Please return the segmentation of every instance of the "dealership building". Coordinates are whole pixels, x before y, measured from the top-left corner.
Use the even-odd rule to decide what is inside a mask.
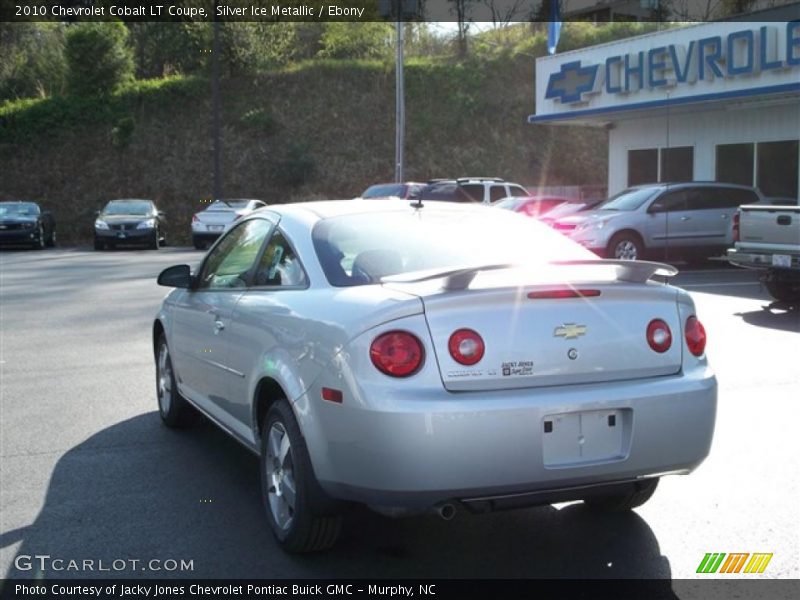
[[[529,117],[531,123],[561,125],[579,124],[606,127],[609,137],[608,191],[611,195],[631,185],[655,182],[700,181],[720,181],[757,186],[767,196],[787,198],[797,204],[800,192],[800,21],[723,21],[668,28],[645,35],[536,59],[536,114]]]

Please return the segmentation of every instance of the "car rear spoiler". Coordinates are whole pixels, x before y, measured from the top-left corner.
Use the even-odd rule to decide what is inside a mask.
[[[389,276],[381,278],[381,283],[415,283],[439,279],[443,279],[442,290],[453,291],[463,290],[467,288],[479,272],[486,271],[518,268],[523,265],[508,263],[498,263],[486,265],[455,268],[445,270],[437,269],[421,271]],[[643,283],[655,275],[670,277],[678,274],[678,269],[673,266],[657,262],[608,259],[584,259],[580,260],[556,261],[547,264],[562,266],[603,266],[616,267],[616,279],[620,281]]]

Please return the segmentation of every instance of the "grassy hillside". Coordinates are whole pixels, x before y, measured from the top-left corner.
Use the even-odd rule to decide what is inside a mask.
[[[112,97],[97,99],[54,98],[20,101],[0,106],[0,199],[22,198],[36,200],[55,213],[62,242],[88,242],[95,211],[109,199],[120,197],[153,197],[169,215],[172,242],[187,242],[191,215],[212,192],[211,85],[204,78],[176,78],[135,83]],[[391,180],[394,173],[394,66],[385,62],[316,60],[270,75],[222,82],[224,196],[261,198],[270,203],[354,196],[371,183]],[[605,182],[606,132],[588,128],[531,126],[525,120],[533,111],[533,60],[506,57],[453,64],[421,60],[406,65],[407,107],[406,179],[473,175],[501,176],[527,185],[592,184]]]

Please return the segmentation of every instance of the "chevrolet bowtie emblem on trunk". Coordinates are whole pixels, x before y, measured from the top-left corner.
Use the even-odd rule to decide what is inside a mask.
[[[585,334],[588,328],[584,325],[579,325],[572,323],[567,323],[555,328],[554,333],[554,337],[562,337],[565,339],[575,339]]]

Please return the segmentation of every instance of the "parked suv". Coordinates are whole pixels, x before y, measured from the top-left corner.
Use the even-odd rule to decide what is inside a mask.
[[[457,202],[471,202],[488,204],[510,196],[517,197],[526,197],[531,195],[525,188],[518,184],[505,181],[500,178],[475,177],[471,178],[445,179],[436,179],[429,181],[427,186],[422,191],[421,196],[422,200],[437,200]]]
[[[670,260],[678,257],[691,259],[723,254],[733,241],[732,225],[734,212],[741,204],[757,204],[763,201],[761,194],[754,188],[739,185],[710,182],[650,184],[629,188],[602,203],[595,209],[557,220],[554,225],[561,232],[597,253],[610,258],[639,259],[646,256],[662,260]]]

